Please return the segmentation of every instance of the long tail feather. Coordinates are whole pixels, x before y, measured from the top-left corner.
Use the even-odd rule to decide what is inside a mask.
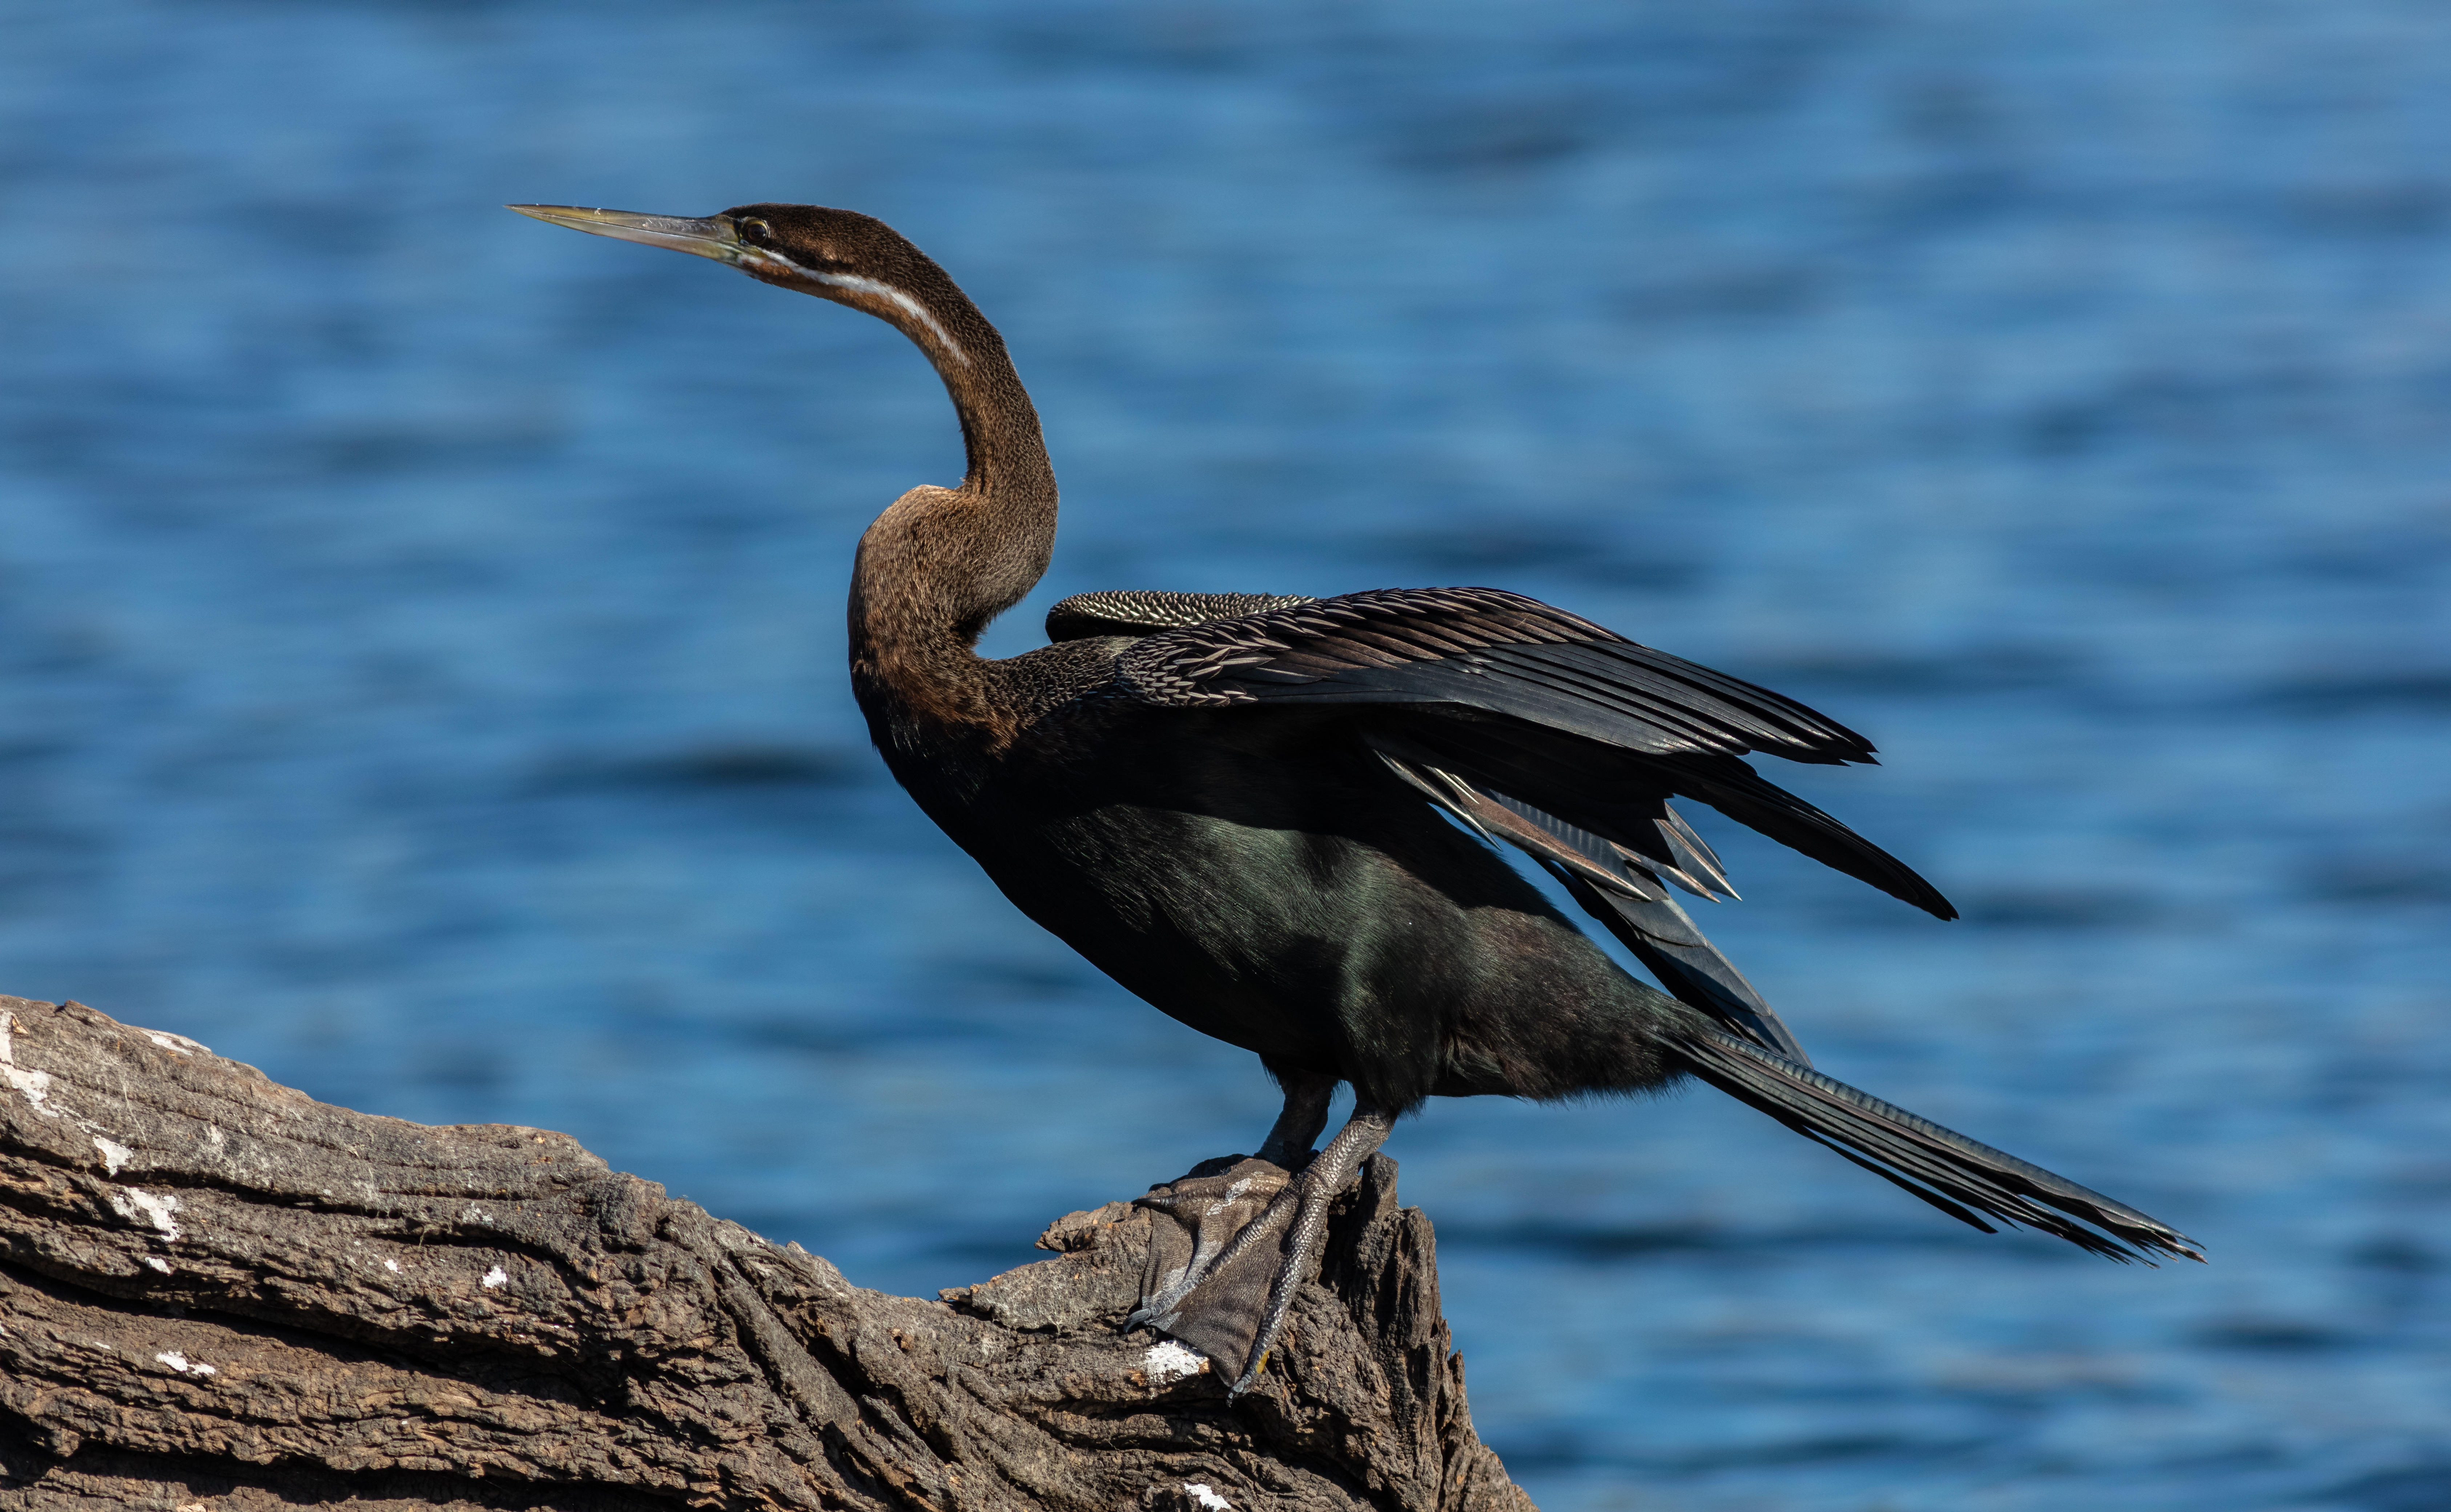
[[[1825,1144],[1945,1212],[1990,1232],[1976,1214],[2049,1232],[2099,1255],[2125,1262],[2161,1254],[2204,1260],[2195,1242],[2133,1208],[1719,1031],[1697,1026],[1676,1044],[1696,1076],[1818,1143]]]

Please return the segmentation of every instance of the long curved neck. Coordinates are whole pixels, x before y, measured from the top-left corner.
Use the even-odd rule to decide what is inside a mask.
[[[1037,414],[999,335],[978,316],[979,336],[965,344],[961,361],[948,361],[931,343],[924,343],[955,407],[965,443],[966,472],[960,491],[999,506],[1018,520],[1027,514],[1051,543],[1057,486],[1041,433]]]
[[[1035,411],[997,332],[947,279],[941,288],[910,291],[909,301],[857,303],[903,330],[930,356],[959,416],[967,455],[966,476],[958,488],[921,487],[908,492],[872,524],[860,544],[849,606],[854,681],[882,683],[904,705],[931,717],[962,723],[990,719],[979,701],[981,662],[971,648],[990,620],[1024,598],[1047,571],[1056,531],[1057,489]]]

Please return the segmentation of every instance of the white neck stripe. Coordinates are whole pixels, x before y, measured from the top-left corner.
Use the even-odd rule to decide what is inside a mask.
[[[813,272],[808,275],[821,283],[850,290],[879,295],[891,301],[926,327],[956,361],[966,366],[970,364],[967,354],[927,309],[910,295],[898,288],[876,280],[852,275]]]
[[[921,303],[904,291],[881,281],[854,275],[831,273],[809,269],[770,249],[744,247],[743,263],[773,262],[802,277],[844,290],[877,295],[891,302],[927,329],[956,363],[970,365],[969,356]]]

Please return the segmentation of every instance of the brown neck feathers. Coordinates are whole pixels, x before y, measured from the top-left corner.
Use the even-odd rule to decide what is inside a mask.
[[[850,606],[853,671],[861,680],[877,682],[914,715],[951,723],[989,720],[980,684],[984,665],[971,649],[989,621],[1023,598],[1045,574],[1055,536],[1057,490],[1034,409],[997,332],[947,278],[941,286],[844,300],[895,324],[925,351],[943,380],[959,418],[969,464],[959,488],[919,487],[903,496],[870,526],[860,544]]]

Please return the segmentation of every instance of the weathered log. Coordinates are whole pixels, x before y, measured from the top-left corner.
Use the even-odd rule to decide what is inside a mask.
[[[124,1026],[87,1007],[0,997],[0,1508],[160,1507],[168,1512],[302,1506],[606,1509],[740,1508],[1382,1509],[1516,1512],[1531,1505],[1475,1435],[1438,1298],[1431,1225],[1396,1203],[1393,1163],[1376,1161],[1339,1209],[1334,1259],[1299,1299],[1292,1331],[1254,1392],[1229,1403],[1221,1375],[1181,1344],[1120,1327],[1172,1216],[1124,1202],[1057,1220],[1041,1241],[1056,1257],[927,1301],[861,1289],[796,1245],[778,1246],[604,1164],[563,1134],[509,1126],[425,1127],[321,1104],[176,1034]]]

